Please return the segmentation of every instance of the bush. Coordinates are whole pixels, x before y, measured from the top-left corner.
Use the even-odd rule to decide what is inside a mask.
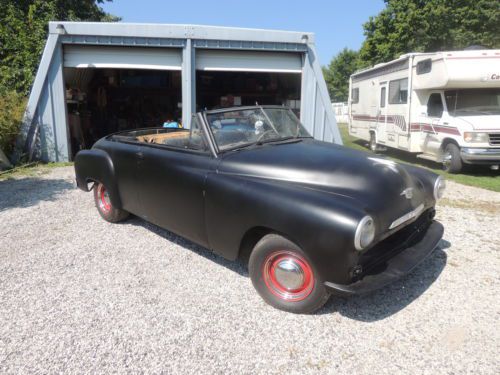
[[[16,139],[19,132],[26,104],[26,98],[14,91],[10,91],[0,94],[0,149],[2,149],[6,155],[10,155],[14,148]]]

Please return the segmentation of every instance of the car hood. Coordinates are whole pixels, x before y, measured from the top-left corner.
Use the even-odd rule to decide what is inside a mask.
[[[426,191],[425,183],[415,176],[411,175],[405,166],[370,153],[355,150],[329,143],[306,139],[299,142],[284,144],[266,144],[249,149],[226,153],[218,169],[219,173],[228,174],[250,178],[270,180],[276,183],[294,184],[301,187],[336,195],[358,203],[369,215],[380,216],[387,226],[397,218],[422,204],[429,206],[429,186]],[[413,195],[409,200],[402,191],[412,188]]]
[[[471,130],[479,131],[483,130],[484,131],[500,131],[500,115],[482,115],[480,116],[456,116],[455,118],[467,124],[473,128]]]

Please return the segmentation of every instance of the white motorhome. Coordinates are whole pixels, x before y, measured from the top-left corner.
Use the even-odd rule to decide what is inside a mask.
[[[370,148],[374,151],[381,148],[390,147],[416,153],[418,157],[443,163],[447,171],[458,173],[464,164],[487,164],[496,170],[500,164],[500,50],[470,50],[468,51],[406,54],[391,62],[380,64],[352,75],[350,79],[349,110],[349,134],[370,142]]]

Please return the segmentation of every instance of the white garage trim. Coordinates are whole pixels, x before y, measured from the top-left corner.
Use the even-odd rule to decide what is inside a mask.
[[[302,73],[302,61],[300,53],[292,53],[241,51],[201,50],[196,50],[196,69],[207,71],[227,71],[262,72],[295,73]]]
[[[180,49],[160,48],[116,47],[103,47],[72,45],[66,45],[64,48],[64,66],[76,68],[116,68],[139,69],[166,70],[181,70],[182,58],[182,53]]]

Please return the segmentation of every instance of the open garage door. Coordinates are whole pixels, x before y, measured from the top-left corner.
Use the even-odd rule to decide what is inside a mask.
[[[204,109],[211,109],[235,106],[255,105],[257,103],[263,105],[285,105],[291,107],[299,116],[301,88],[302,55],[298,53],[211,50],[196,50],[196,76],[197,110]]]
[[[64,47],[64,66],[74,68],[111,68],[134,69],[173,70],[181,70],[182,57],[181,50],[176,49],[156,48],[105,47],[72,45]]]
[[[196,56],[196,69],[204,71],[229,71],[252,72],[265,72],[288,73],[301,73],[302,69],[302,62],[301,55],[296,53],[275,53],[271,52],[235,51],[203,50],[199,50]]]
[[[180,124],[182,116],[181,49],[156,48],[83,46],[71,45],[64,47],[64,79],[68,126],[71,144],[71,158],[81,149],[90,148],[96,140],[111,133],[139,128],[164,126],[166,124]]]

